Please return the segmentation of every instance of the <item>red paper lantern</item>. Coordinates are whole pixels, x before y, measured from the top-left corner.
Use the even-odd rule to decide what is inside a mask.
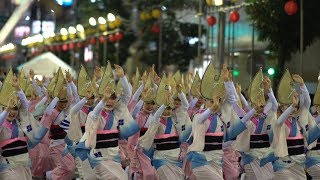
[[[56,51],[61,51],[61,49],[60,45],[56,45],[55,49],[56,47]]]
[[[153,24],[151,31],[156,34],[158,34],[160,31],[160,26],[157,24]]]
[[[208,16],[207,18],[207,22],[209,26],[212,26],[216,24],[216,18],[213,16]]]
[[[296,2],[292,0],[288,1],[285,5],[285,12],[289,15],[293,15],[297,12],[298,8],[298,6]]]
[[[104,43],[106,40],[104,36],[100,36],[99,39],[100,43]]]
[[[62,47],[63,52],[64,51],[67,51],[68,49],[68,45],[66,44],[65,43]]]
[[[240,17],[239,13],[236,11],[231,11],[230,14],[229,18],[231,22],[235,23],[239,21]]]
[[[77,48],[79,48],[79,49],[83,47],[81,46],[83,46],[81,42],[78,42],[77,44]]]
[[[115,42],[117,40],[115,35],[114,34],[110,34],[112,35],[109,35],[108,40],[109,38],[109,42]]]
[[[51,46],[49,47],[50,51],[54,51],[55,50],[54,46]]]
[[[96,45],[96,39],[95,38],[91,38],[90,40],[90,44],[94,45],[95,43]]]
[[[70,43],[69,45],[69,49],[73,50],[75,48],[75,44],[74,43]]]
[[[119,41],[123,39],[123,33],[121,32],[117,32],[119,33],[116,33],[115,37],[117,41]]]

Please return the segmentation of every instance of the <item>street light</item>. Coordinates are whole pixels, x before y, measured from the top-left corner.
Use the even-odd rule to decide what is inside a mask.
[[[62,36],[63,35],[64,36],[68,34],[68,32],[66,28],[61,28],[60,32]]]
[[[110,20],[112,22],[116,20],[114,19],[116,19],[114,14],[110,13],[108,13],[107,17],[109,22]]]
[[[96,25],[96,21],[92,16],[89,20],[89,24],[92,26],[95,26]]]
[[[267,71],[268,75],[272,75],[271,76],[275,74],[275,69],[273,68],[269,68]]]
[[[106,19],[102,17],[99,17],[98,19],[98,23],[101,24],[106,24]]]
[[[76,30],[80,32],[83,32],[84,30],[83,26],[80,24],[79,23],[76,27]]]

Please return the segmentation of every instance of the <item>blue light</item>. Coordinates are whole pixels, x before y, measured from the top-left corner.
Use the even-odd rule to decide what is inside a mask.
[[[56,0],[56,1],[59,5],[68,7],[73,5],[73,0]]]

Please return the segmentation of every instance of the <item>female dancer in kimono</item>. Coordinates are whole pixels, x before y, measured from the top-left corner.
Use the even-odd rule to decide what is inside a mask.
[[[200,87],[201,80],[199,75],[198,72],[197,72],[194,79],[192,84],[191,86],[190,93],[193,97],[193,98],[190,103],[188,110],[188,114],[192,121],[194,115],[201,109],[205,102],[205,100],[201,95],[200,90],[199,86]]]
[[[276,156],[279,157],[277,161],[273,161],[273,166],[275,179],[306,179],[306,175],[304,170],[305,154],[305,150],[306,148],[310,149],[315,146],[317,136],[315,136],[319,131],[314,121],[309,112],[309,109],[311,102],[308,91],[302,79],[299,75],[294,75],[291,77],[290,73],[287,69],[281,80],[278,89],[278,98],[281,110],[283,112],[276,122],[274,128],[274,135],[273,142]],[[298,104],[299,102],[298,94],[296,93],[292,82],[298,83],[303,96],[303,103]],[[287,106],[291,103],[291,106]]]
[[[71,99],[72,97],[72,93],[68,87],[68,91],[64,84],[65,82],[64,76],[60,68],[57,75],[56,84],[54,90],[54,96],[56,96],[51,102],[47,108],[49,109],[44,115],[40,123],[46,128],[50,129],[50,133],[49,137],[51,140],[49,150],[50,148],[50,155],[54,165],[54,170],[46,172],[47,179],[61,179],[59,178],[67,179],[71,179],[73,176],[75,168],[75,164],[73,156],[69,153],[63,156],[63,152],[65,147],[65,138],[67,134],[66,131],[68,128],[70,123],[67,117],[68,115],[68,108],[70,108]]]
[[[212,63],[210,63],[206,70],[206,71],[201,82],[201,93],[207,100],[206,104],[207,110],[201,110],[194,116],[192,130],[193,143],[189,146],[188,150],[186,168],[186,176],[191,178],[202,179],[223,179],[222,166],[222,162],[224,155],[223,148],[223,144],[233,139],[245,129],[245,125],[239,120],[239,117],[233,116],[227,117],[232,113],[227,111],[227,106],[231,111],[233,106],[228,102],[233,102],[235,98],[234,95],[234,90],[233,83],[229,80],[229,71],[223,71],[222,77],[225,77],[225,83],[220,79],[212,84],[212,80],[214,77],[215,71]],[[232,174],[237,174],[236,178],[239,173],[235,173],[231,174],[233,172],[230,168],[230,174],[225,174],[227,176],[235,176]],[[243,118],[243,120],[251,117],[249,113],[246,118]],[[227,125],[225,127],[223,119],[225,119]],[[226,101],[221,100],[227,95]],[[220,107],[223,103],[224,109]],[[234,120],[230,120],[230,118],[235,118]],[[212,100],[212,96],[215,98]]]
[[[153,156],[151,160],[154,167],[156,168],[159,179],[184,179],[184,174],[181,168],[182,166],[182,160],[180,157],[181,152],[180,145],[184,143],[180,141],[189,138],[183,136],[189,136],[189,134],[184,132],[187,129],[185,125],[181,123],[187,120],[181,119],[179,124],[176,123],[176,117],[172,115],[173,113],[173,107],[172,90],[169,82],[164,75],[159,86],[156,97],[156,103],[162,105],[155,113],[149,126],[147,131],[139,140],[139,146],[145,151],[150,151],[150,149],[154,150]],[[183,97],[181,85],[177,85],[177,91],[179,96]],[[186,112],[187,107],[185,103],[186,101],[182,99],[182,106]]]
[[[75,104],[70,110],[69,117],[70,121],[70,125],[68,129],[67,135],[65,139],[67,145],[67,149],[64,153],[65,155],[68,151],[72,154],[75,159],[76,166],[78,174],[79,174],[79,178],[87,180],[97,179],[95,173],[89,164],[88,160],[83,161],[78,157],[76,156],[75,151],[76,145],[79,141],[85,131],[85,125],[87,118],[88,114],[93,110],[95,102],[95,86],[88,75],[84,67],[82,65],[78,77],[78,91],[75,85],[72,89],[75,99],[78,99],[79,95],[83,97],[80,101]],[[71,75],[67,73],[67,79],[68,83],[72,83]],[[79,94],[78,93],[79,90]]]
[[[148,78],[144,86],[143,93],[142,91],[141,99],[144,103],[142,108],[137,114],[135,120],[139,126],[140,131],[136,133],[128,139],[128,145],[127,149],[130,160],[130,168],[129,177],[132,177],[133,172],[136,179],[151,179],[156,178],[154,169],[151,164],[150,160],[147,160],[152,157],[152,152],[143,152],[141,148],[135,148],[138,143],[138,139],[146,133],[148,126],[152,120],[156,106],[155,102],[156,92],[155,88],[154,88],[151,75],[149,74]],[[138,158],[141,161],[137,161]]]
[[[91,166],[94,170],[99,180],[100,179],[128,179],[128,176],[120,165],[120,152],[118,144],[118,139],[126,139],[138,131],[139,131],[139,127],[132,117],[127,107],[128,102],[131,94],[127,79],[124,75],[123,69],[119,66],[115,64],[115,75],[121,78],[119,82],[121,84],[124,92],[120,95],[115,92],[115,84],[110,72],[105,72],[99,88],[99,94],[104,91],[104,97],[96,106],[93,111],[89,113],[86,123],[85,132],[76,149],[76,153],[80,158],[82,160],[88,159]]]
[[[9,180],[15,180],[17,179],[28,180],[32,179],[30,168],[30,162],[28,153],[28,149],[34,148],[41,140],[48,130],[48,129],[43,126],[39,125],[38,121],[35,120],[32,115],[27,108],[28,107],[26,98],[23,92],[20,88],[18,79],[14,77],[11,69],[7,75],[7,76],[0,93],[0,103],[7,108],[0,114],[0,148],[1,152],[0,163],[0,179]],[[22,103],[21,108],[18,105],[17,94]]]
[[[320,179],[320,138],[318,137],[316,146],[308,151],[307,150],[306,157],[306,169],[308,173],[312,178],[313,179]],[[320,114],[319,116],[320,110],[320,83],[318,82],[317,90],[316,91],[314,96],[313,103],[315,109],[314,116],[317,125],[319,128],[320,122]]]
[[[244,167],[245,175],[241,176],[249,180],[254,180],[273,179],[273,173],[272,164],[270,163],[262,165],[260,161],[270,152],[270,144],[272,143],[273,135],[271,127],[272,127],[276,120],[276,112],[278,107],[278,103],[274,96],[273,92],[271,88],[271,80],[267,77],[263,77],[262,69],[260,70],[253,79],[249,89],[249,97],[251,101],[252,105],[256,110],[255,114],[253,116],[246,124],[247,130],[245,131],[237,137],[237,142],[236,147],[241,153],[241,165]],[[267,93],[272,106],[267,105],[265,98],[265,93]]]
[[[45,176],[46,171],[52,170],[52,163],[49,154],[50,154],[49,150],[49,146],[50,142],[48,136],[48,132],[38,145],[28,151],[32,163],[31,168],[31,170],[33,177],[44,178]],[[39,101],[40,97],[37,98],[37,95],[34,94],[35,91],[33,86],[30,83],[28,79],[27,78],[26,83],[25,96],[20,96],[22,107],[25,111],[29,111],[37,121],[40,121],[41,117],[42,116],[44,112],[46,107],[44,106],[38,105],[36,104],[43,103],[44,100]],[[26,96],[26,99],[22,98]],[[41,98],[47,100],[46,99],[48,98]],[[19,80],[20,84],[22,83]],[[23,73],[25,72],[21,72],[19,73]],[[17,89],[20,87],[16,87]]]

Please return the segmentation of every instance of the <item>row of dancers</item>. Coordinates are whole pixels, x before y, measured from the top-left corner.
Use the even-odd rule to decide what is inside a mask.
[[[308,174],[314,179],[320,179],[320,131],[318,125],[320,121],[320,88],[318,87],[313,101],[314,111],[310,111],[311,101],[308,90],[301,76],[291,73],[287,69],[278,85],[277,99],[272,89],[271,80],[259,70],[250,83],[246,98],[242,93],[241,86],[233,83],[231,74],[225,65],[219,71],[210,62],[201,80],[198,73],[184,75],[178,71],[172,75],[159,77],[152,66],[149,71],[141,74],[138,68],[132,79],[126,76],[122,67],[115,64],[113,70],[109,62],[106,68],[96,67],[91,78],[82,65],[76,81],[68,71],[64,72],[60,69],[55,73],[53,78],[39,81],[32,69],[27,76],[22,69],[17,76],[9,69],[0,91],[0,103],[3,109],[0,115],[0,179],[72,179],[78,177],[82,179],[141,179],[148,180],[199,179],[224,179],[228,180],[243,179],[253,180],[276,179],[306,179]]]

